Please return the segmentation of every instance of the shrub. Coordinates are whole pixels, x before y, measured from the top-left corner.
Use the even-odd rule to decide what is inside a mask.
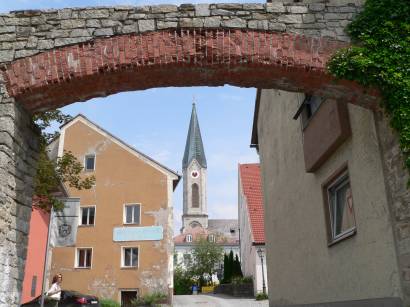
[[[113,300],[109,299],[101,299],[100,302],[101,307],[120,307],[120,304],[117,302]]]
[[[268,295],[266,293],[260,292],[262,293],[257,293],[256,298],[257,301],[262,300],[266,300],[268,299]]]
[[[245,283],[253,283],[253,277],[251,276],[246,276],[242,278],[242,282]]]
[[[192,278],[189,274],[189,273],[179,267],[176,267],[174,271],[174,294],[177,295],[191,294],[191,288],[193,284]]]
[[[232,281],[233,284],[242,284],[253,283],[253,277],[251,276],[247,276],[243,277],[239,276],[237,276],[233,278]]]
[[[147,294],[138,298],[132,300],[131,302],[132,306],[159,306],[159,304],[164,302],[167,298],[167,295],[161,292],[152,292],[154,293]]]

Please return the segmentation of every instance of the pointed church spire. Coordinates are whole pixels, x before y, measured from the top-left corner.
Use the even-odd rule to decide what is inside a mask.
[[[193,102],[192,110],[189,128],[188,133],[182,165],[185,170],[194,158],[203,168],[207,168],[207,164],[203,145],[200,131],[199,124],[196,111],[195,102]]]

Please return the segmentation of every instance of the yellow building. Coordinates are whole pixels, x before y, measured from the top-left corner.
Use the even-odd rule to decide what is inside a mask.
[[[173,192],[180,179],[178,174],[129,146],[82,115],[79,115],[62,127],[60,137],[50,144],[51,156],[61,156],[64,151],[71,151],[84,165],[84,174],[95,176],[96,182],[92,189],[79,191],[68,187],[70,196],[80,198],[81,202],[76,247],[53,248],[51,274],[63,273],[63,289],[74,290],[120,301],[125,305],[132,297],[158,291],[168,294],[172,299],[173,283],[173,228]]]

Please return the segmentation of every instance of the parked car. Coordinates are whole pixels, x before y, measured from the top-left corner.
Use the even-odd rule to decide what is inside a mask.
[[[61,307],[99,307],[101,306],[97,297],[89,295],[82,294],[78,292],[74,291],[62,290],[61,296],[61,300],[59,302],[58,306]],[[39,307],[41,302],[41,295],[31,301],[21,305],[21,307]],[[46,299],[44,305],[46,307],[51,306],[50,301],[49,303]]]

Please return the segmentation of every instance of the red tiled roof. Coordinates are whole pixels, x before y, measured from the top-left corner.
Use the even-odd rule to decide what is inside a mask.
[[[260,164],[239,164],[239,173],[242,190],[244,195],[246,199],[249,218],[251,231],[252,231],[253,243],[265,243],[264,216],[264,209],[262,187],[261,183],[260,168]]]

